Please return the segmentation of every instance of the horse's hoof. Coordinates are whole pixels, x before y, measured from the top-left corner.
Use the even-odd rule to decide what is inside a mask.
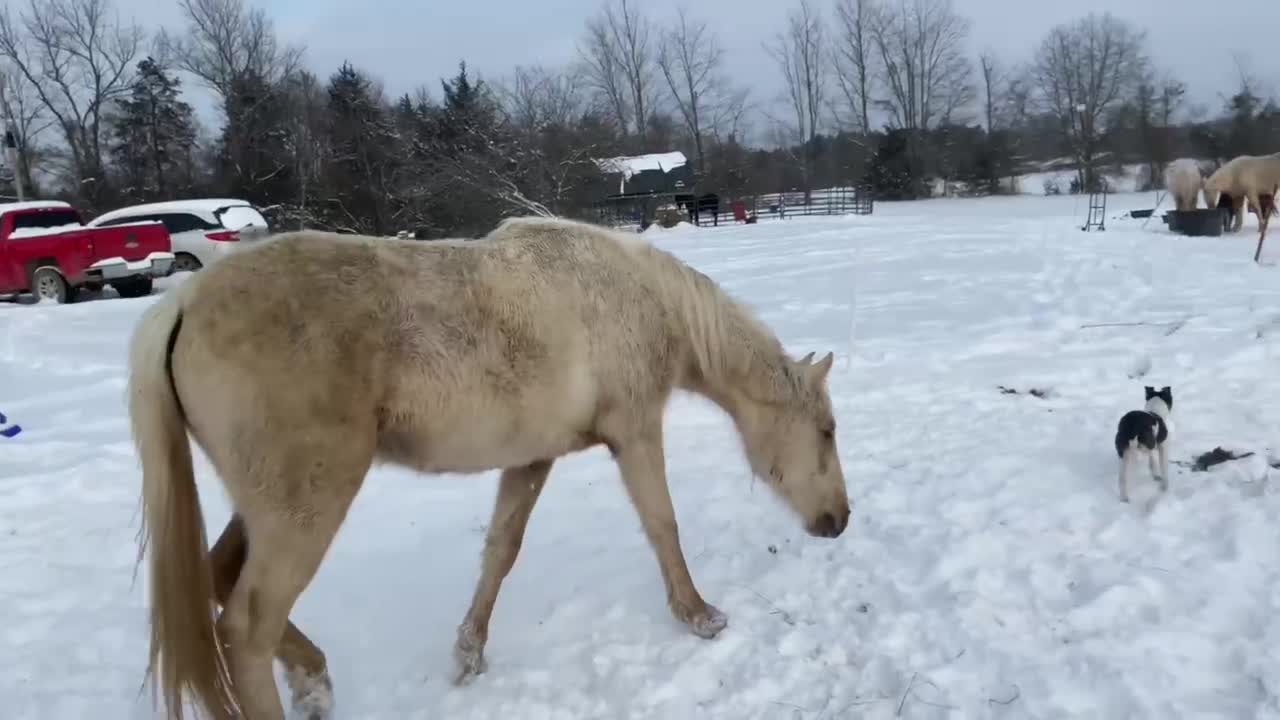
[[[688,623],[694,634],[705,639],[711,639],[717,636],[728,624],[728,618],[723,612],[709,604],[703,612],[695,615],[689,619]]]
[[[487,662],[483,654],[484,644],[470,625],[465,624],[459,627],[457,640],[454,647],[454,657],[457,664],[457,671],[453,681],[455,685],[462,686],[470,683],[476,676],[484,673],[487,669]]]
[[[457,661],[457,670],[453,679],[453,684],[460,687],[468,685],[479,675],[487,671],[487,662],[481,652],[471,656],[464,656],[455,652],[455,657]]]
[[[332,715],[333,701],[332,686],[327,674],[311,675],[295,671],[290,673],[287,678],[292,692],[291,720],[330,720]]]
[[[312,707],[307,707],[295,705],[292,707],[291,720],[330,720],[331,716],[328,710]]]

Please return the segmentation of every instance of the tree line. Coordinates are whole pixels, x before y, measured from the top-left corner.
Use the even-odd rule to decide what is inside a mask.
[[[1142,28],[1111,14],[1093,14],[1050,28],[1030,58],[1011,58],[971,47],[972,24],[950,0],[796,0],[777,33],[759,44],[776,66],[776,95],[734,75],[712,20],[683,10],[666,19],[646,14],[639,0],[604,0],[597,13],[583,21],[576,59],[562,67],[518,66],[499,78],[480,78],[461,60],[455,75],[393,97],[376,78],[349,60],[324,77],[305,67],[305,49],[282,41],[267,13],[240,0],[178,0],[185,22],[178,32],[151,31],[119,15],[109,0],[27,0],[0,8],[0,109],[19,149],[18,177],[31,196],[68,198],[91,214],[135,202],[202,196],[240,196],[266,209],[277,227],[314,227],[382,235],[407,230],[421,237],[483,233],[504,215],[532,213],[590,217],[593,203],[615,188],[598,172],[594,159],[682,149],[694,167],[698,190],[726,197],[844,185],[866,185],[880,198],[919,198],[935,194],[940,183],[963,193],[1013,193],[1015,176],[1053,159],[1076,173],[1072,191],[1097,188],[1109,167],[1141,162],[1147,185],[1160,185],[1164,165],[1180,155],[1224,159],[1238,154],[1268,152],[1280,126],[1280,109],[1239,62],[1240,80],[1213,109],[1191,105],[1186,86],[1152,62]],[[184,94],[184,80],[210,90],[218,102],[219,127],[202,128]],[[12,194],[12,178],[5,178],[0,193]]]

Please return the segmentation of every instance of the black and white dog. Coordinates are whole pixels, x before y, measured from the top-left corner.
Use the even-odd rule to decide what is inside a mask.
[[[1158,391],[1150,386],[1145,386],[1146,403],[1145,409],[1127,412],[1119,421],[1114,445],[1120,460],[1119,495],[1122,502],[1129,502],[1127,487],[1131,466],[1138,461],[1143,454],[1147,456],[1152,477],[1158,481],[1161,493],[1168,490],[1168,440],[1170,432],[1170,416],[1173,402],[1171,389],[1168,385]]]

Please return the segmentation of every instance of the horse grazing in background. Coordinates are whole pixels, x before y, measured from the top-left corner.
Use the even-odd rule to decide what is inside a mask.
[[[1269,203],[1264,203],[1261,196],[1268,195],[1274,196],[1280,183],[1280,152],[1268,155],[1258,156],[1243,155],[1234,158],[1221,166],[1205,180],[1203,188],[1206,205],[1212,208],[1228,206],[1223,195],[1230,199],[1230,207],[1234,216],[1231,232],[1237,232],[1242,229],[1245,212],[1245,202],[1258,214],[1261,233],[1264,237],[1273,206]]]
[[[1184,158],[1170,163],[1165,172],[1165,182],[1168,192],[1174,197],[1176,210],[1182,212],[1195,210],[1198,198],[1204,186],[1204,179],[1199,165],[1195,160]]]
[[[486,670],[483,652],[498,591],[516,558],[531,511],[557,457],[600,445],[609,448],[659,564],[671,612],[696,635],[711,639],[727,626],[727,617],[696,590],[682,553],[664,468],[663,411],[674,389],[687,389],[715,401],[734,421],[751,468],[794,509],[810,534],[834,539],[846,528],[850,512],[826,381],[834,357],[790,359],[773,333],[704,275],[642,239],[575,222],[547,219],[509,219],[482,240],[421,242],[299,231],[268,239],[210,266],[147,308],[131,339],[129,413],[143,469],[141,557],[150,549],[150,676],[155,673],[169,717],[181,718],[183,697],[191,695],[217,719],[279,720],[284,716],[271,670],[274,656],[285,665],[295,711],[309,718],[328,718],[333,696],[325,656],[288,618],[295,601],[313,577],[373,462],[380,459],[426,472],[474,473],[501,470],[478,583],[454,642],[458,684]],[[210,458],[232,502],[233,516],[210,552],[207,548],[187,432]]]
[[[700,224],[702,213],[708,211],[712,213],[714,225],[718,225],[718,217],[720,210],[720,199],[717,193],[708,192],[701,195],[695,195],[691,193],[683,194],[676,194],[675,199],[677,205],[684,208],[688,215],[691,223]]]

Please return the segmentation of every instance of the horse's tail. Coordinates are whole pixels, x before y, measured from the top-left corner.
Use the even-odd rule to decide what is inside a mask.
[[[129,409],[133,435],[143,468],[143,524],[139,536],[139,563],[146,552],[150,534],[150,650],[147,678],[157,673],[167,717],[182,720],[184,691],[194,696],[216,720],[230,720],[238,715],[227,663],[216,634],[213,580],[184,414],[173,383],[171,356],[182,322],[182,286],[148,308],[135,328],[129,351]]]

